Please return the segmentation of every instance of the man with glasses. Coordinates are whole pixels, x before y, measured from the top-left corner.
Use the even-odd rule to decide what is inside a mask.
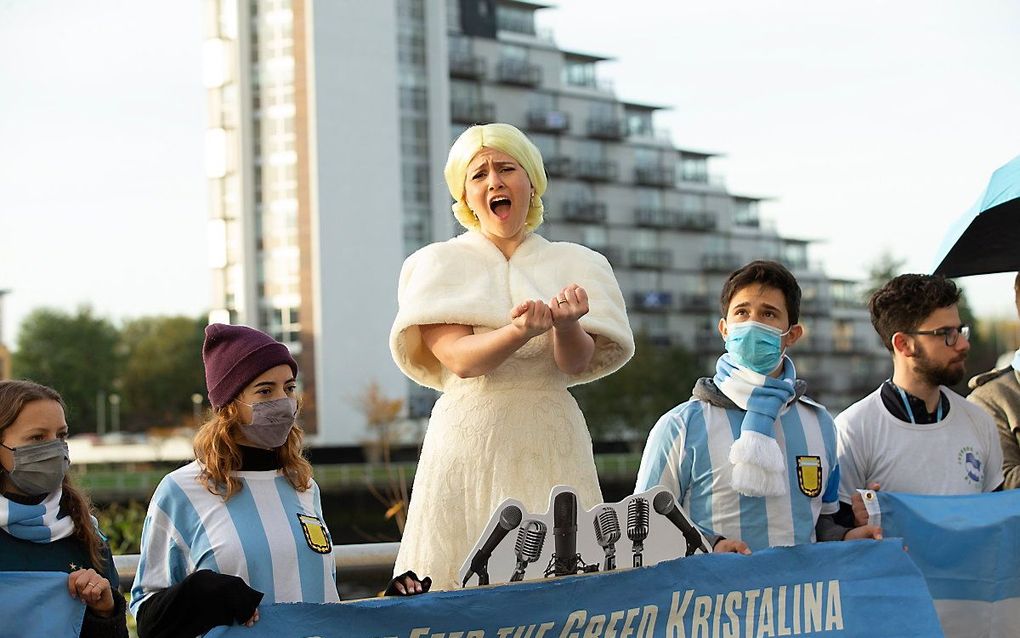
[[[878,389],[840,414],[835,420],[838,433],[838,458],[840,469],[840,499],[847,514],[851,503],[856,521],[865,521],[867,516],[856,490],[866,488],[918,494],[949,495],[995,491],[1002,482],[1002,452],[994,422],[985,412],[948,388],[964,378],[970,328],[961,322],[958,306],[960,291],[954,283],[940,276],[908,274],[894,278],[873,294],[869,302],[872,323],[893,358],[893,374]]]

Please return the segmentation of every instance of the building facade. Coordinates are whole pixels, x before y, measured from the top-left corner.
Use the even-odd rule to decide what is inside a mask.
[[[809,240],[781,236],[758,214],[759,199],[732,193],[709,170],[712,154],[678,146],[655,125],[656,105],[622,100],[598,75],[599,56],[559,49],[550,35],[536,28],[535,14],[547,6],[518,0],[385,0],[381,2],[289,0],[207,0],[206,85],[209,93],[208,166],[214,300],[210,320],[254,324],[288,344],[300,361],[306,424],[316,444],[354,445],[368,435],[358,399],[374,383],[386,396],[403,398],[413,419],[427,415],[435,396],[405,380],[389,359],[388,330],[396,311],[395,287],[403,257],[419,247],[457,233],[441,171],[450,144],[469,124],[504,120],[526,131],[543,153],[550,183],[542,232],[548,239],[579,242],[609,257],[626,296],[633,327],[656,343],[682,346],[700,357],[708,370],[720,351],[718,293],[727,274],[752,258],[778,259],[794,270],[804,289],[803,313],[808,335],[797,347],[797,365],[817,398],[839,410],[875,386],[887,364],[852,282],[829,279],[808,257]]]

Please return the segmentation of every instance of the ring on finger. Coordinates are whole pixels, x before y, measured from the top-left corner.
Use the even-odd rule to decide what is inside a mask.
[[[560,298],[558,299],[557,300],[557,305],[560,305],[564,304],[569,302],[566,299]]]

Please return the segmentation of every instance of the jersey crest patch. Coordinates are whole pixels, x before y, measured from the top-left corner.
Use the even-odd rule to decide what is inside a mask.
[[[811,498],[819,496],[822,491],[822,466],[820,456],[797,456],[796,458],[798,485],[802,493]]]
[[[314,551],[321,554],[326,554],[330,553],[332,549],[332,545],[328,530],[323,522],[317,517],[304,514],[296,514],[301,525],[308,546]]]

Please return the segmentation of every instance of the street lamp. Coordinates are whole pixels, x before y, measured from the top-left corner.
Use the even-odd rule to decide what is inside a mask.
[[[198,393],[191,394],[191,399],[193,406],[193,418],[195,427],[199,426],[201,422],[202,407],[204,399],[202,395]]]
[[[119,432],[120,407],[121,397],[116,393],[111,393],[109,397],[109,401],[111,409],[110,421],[111,425],[111,432]]]

